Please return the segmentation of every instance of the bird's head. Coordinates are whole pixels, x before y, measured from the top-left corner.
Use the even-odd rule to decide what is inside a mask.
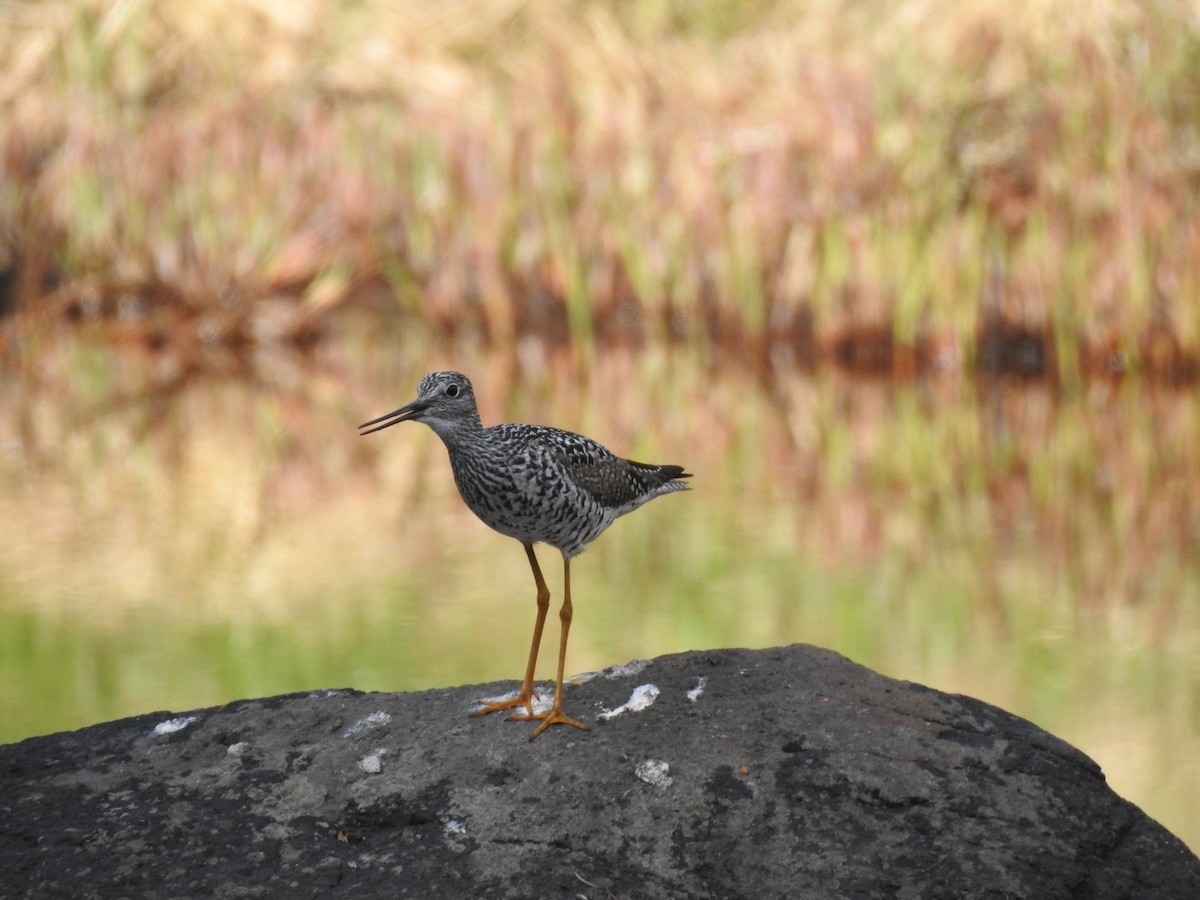
[[[359,425],[363,436],[404,421],[413,420],[425,422],[440,435],[444,436],[461,430],[481,427],[473,388],[468,378],[460,373],[451,371],[429,373],[420,381],[416,400],[390,413]]]

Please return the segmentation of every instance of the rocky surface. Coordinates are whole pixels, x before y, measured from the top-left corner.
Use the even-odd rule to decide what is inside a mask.
[[[1091,759],[1031,724],[987,704],[882,677],[829,651],[797,646],[773,650],[697,652],[620,667],[568,688],[567,711],[593,724],[590,733],[558,726],[530,743],[531,724],[466,716],[476,701],[513,685],[486,685],[410,694],[366,694],[344,690],[239,702],[193,713],[148,715],[0,747],[0,892],[6,897],[254,897],[921,898],[1200,898],[1200,860],[1160,826],[1111,791]]]

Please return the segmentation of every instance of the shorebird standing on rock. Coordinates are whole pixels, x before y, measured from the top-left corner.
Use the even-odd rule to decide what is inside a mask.
[[[524,707],[525,713],[510,717],[519,720],[541,720],[530,738],[535,738],[550,725],[563,724],[586,730],[586,726],[563,713],[563,679],[569,629],[572,618],[569,562],[618,518],[658,496],[689,489],[683,478],[691,477],[680,466],[645,464],[623,459],[587,437],[551,427],[523,424],[504,424],[483,428],[470,380],[462,374],[450,371],[427,374],[420,383],[416,400],[388,414],[360,425],[364,436],[407,420],[422,421],[433,429],[447,447],[456,484],[465,504],[488,526],[523,543],[537,588],[537,615],[526,670],[519,693],[514,698],[486,703],[475,715]],[[554,702],[547,712],[534,712],[534,673],[550,595],[532,547],[537,542],[549,543],[561,552],[564,562],[564,600],[560,609],[561,631]]]

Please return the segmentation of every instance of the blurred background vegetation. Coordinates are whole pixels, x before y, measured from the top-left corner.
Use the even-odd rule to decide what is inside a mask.
[[[746,2],[501,0],[494,2],[47,0],[0,5],[0,560],[0,741],[160,708],[185,709],[246,696],[337,686],[391,691],[519,676],[534,604],[523,553],[474,521],[457,499],[440,444],[417,426],[359,440],[353,425],[408,401],[423,371],[457,367],[474,378],[485,421],[544,421],[590,434],[626,456],[687,464],[697,490],[653,504],[612,529],[577,565],[571,668],[580,671],[653,654],[715,646],[816,642],[894,676],[977,695],[1033,719],[1099,759],[1115,788],[1200,849],[1200,13],[1184,1]]]

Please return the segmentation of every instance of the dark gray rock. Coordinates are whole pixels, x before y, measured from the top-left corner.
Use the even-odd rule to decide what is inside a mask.
[[[1031,724],[987,704],[882,677],[831,652],[798,645],[784,649],[690,653],[619,668],[568,688],[567,710],[593,723],[589,734],[558,726],[530,743],[531,724],[465,716],[475,700],[507,688],[496,684],[400,695],[332,691],[242,702],[188,714],[143,716],[0,747],[0,891],[7,897],[293,897],[884,898],[1200,898],[1200,861],[1164,829],[1111,791],[1091,759]],[[651,706],[599,721],[597,713],[623,705],[646,683],[660,690]]]

